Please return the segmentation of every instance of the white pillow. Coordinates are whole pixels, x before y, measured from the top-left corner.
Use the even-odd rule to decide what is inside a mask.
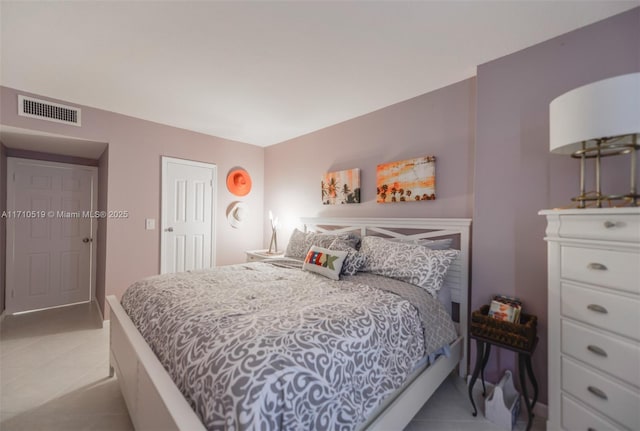
[[[348,252],[345,251],[333,250],[317,246],[312,246],[305,257],[302,269],[307,271],[314,272],[334,280],[339,280],[339,276],[344,262]]]
[[[433,250],[421,245],[389,241],[383,238],[371,236],[366,236],[362,241],[360,253],[366,255],[366,261],[361,271],[385,276],[407,282],[423,288],[435,298],[442,286],[448,267],[458,255],[458,250]]]

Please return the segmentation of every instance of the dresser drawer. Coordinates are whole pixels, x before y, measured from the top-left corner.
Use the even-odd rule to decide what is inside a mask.
[[[269,251],[265,249],[266,250],[257,250],[245,251],[246,257],[246,262],[259,262],[272,259],[280,258],[284,258],[284,252],[277,252],[269,253]]]
[[[599,412],[634,430],[640,429],[640,395],[637,391],[633,391],[597,373],[590,370],[563,356],[562,361],[562,389],[571,394]]]
[[[566,282],[561,282],[561,312],[563,316],[569,317],[603,329],[611,331],[640,341],[640,300],[630,298],[610,293],[582,287]]]
[[[264,258],[251,254],[247,253],[246,256],[246,261],[249,262],[256,262],[264,260]]]
[[[633,385],[640,387],[640,346],[613,337],[578,325],[569,321],[562,320],[562,352],[572,356],[592,366],[628,382]]]
[[[632,242],[636,242],[640,241],[640,219],[637,215],[625,214],[615,214],[611,215],[562,215],[560,218],[560,224],[559,233],[560,237],[591,239],[611,241]]]
[[[577,430],[588,431],[599,431],[622,430],[621,427],[614,425],[587,408],[574,401],[563,394],[561,399],[562,407],[562,429],[572,431]]]
[[[569,279],[620,290],[640,294],[640,253],[625,252],[568,246],[561,246],[561,278]]]

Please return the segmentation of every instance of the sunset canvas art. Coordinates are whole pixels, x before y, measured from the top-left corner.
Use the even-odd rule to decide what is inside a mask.
[[[376,194],[378,203],[402,202],[433,200],[436,198],[435,191],[435,155],[417,158],[392,162],[378,165],[376,178],[377,192]]]
[[[321,180],[322,203],[326,205],[356,203],[360,203],[360,169],[353,169],[326,173]]]

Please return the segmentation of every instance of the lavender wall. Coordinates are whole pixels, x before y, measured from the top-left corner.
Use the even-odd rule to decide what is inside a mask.
[[[533,361],[541,392],[540,401],[547,403],[547,308],[546,244],[543,240],[546,220],[537,214],[538,210],[569,205],[571,196],[576,196],[578,188],[578,162],[568,157],[549,154],[549,103],[556,97],[573,88],[605,78],[640,70],[640,7],[631,11],[591,25],[510,55],[479,66],[477,77],[477,126],[474,171],[473,259],[472,276],[472,305],[474,309],[487,302],[493,293],[502,293],[519,297],[523,300],[526,311],[538,315],[540,342]],[[607,159],[604,167],[605,191],[628,191],[628,159],[618,159]],[[493,381],[506,369],[515,369],[514,355],[500,350],[494,352],[486,374]]]
[[[471,217],[473,186],[472,180],[475,121],[475,79],[469,79],[438,90],[280,144],[267,147],[265,153],[265,211],[271,210],[285,223],[279,231],[280,246],[285,246],[299,216],[424,217]],[[376,164],[426,155],[436,155],[436,200],[393,204],[379,204],[375,202]],[[351,168],[361,168],[361,204],[333,205],[321,205],[320,177],[326,172]],[[271,230],[265,226],[265,245]]]
[[[0,218],[0,314],[5,310],[5,282],[6,248],[6,218]],[[0,141],[0,213],[6,210],[7,194],[7,168],[6,149]]]
[[[98,219],[97,239],[96,248],[96,274],[95,295],[101,310],[104,310],[104,302],[107,290],[106,281],[106,255],[108,239],[107,232],[107,220],[102,219]],[[99,211],[108,211],[108,188],[109,166],[109,149],[108,145],[98,161],[98,193],[97,206]]]
[[[60,135],[108,143],[108,156],[100,164],[108,167],[107,200],[101,199],[101,204],[108,203],[108,210],[129,210],[130,217],[124,220],[111,219],[106,221],[107,240],[106,249],[101,252],[99,244],[98,254],[104,261],[104,285],[106,293],[120,295],[133,281],[159,272],[159,230],[148,231],[144,229],[146,218],[155,218],[158,226],[160,219],[160,176],[162,155],[214,163],[218,169],[218,183],[216,213],[216,260],[218,265],[240,262],[244,260],[243,250],[262,247],[263,229],[262,217],[263,205],[264,154],[263,148],[201,134],[97,109],[82,106],[82,128],[17,116],[17,90],[0,86],[0,122],[4,125],[53,133]],[[241,229],[232,229],[227,222],[225,214],[227,206],[237,199],[227,191],[225,184],[226,173],[235,166],[243,166],[253,177],[253,191],[242,200],[247,203],[249,218]],[[47,95],[32,95],[41,99]],[[58,103],[71,104],[68,100]],[[20,94],[31,95],[20,90]]]
[[[271,210],[286,222],[280,231],[281,245],[285,244],[298,216],[463,217],[473,216],[472,304],[474,309],[487,302],[495,292],[522,297],[527,311],[538,315],[540,343],[534,359],[534,368],[540,384],[540,401],[547,403],[547,360],[546,245],[543,240],[545,220],[537,214],[538,210],[567,205],[577,190],[578,162],[565,156],[550,155],[548,151],[548,106],[552,99],[571,89],[600,79],[640,70],[640,8],[622,14],[480,66],[476,80],[467,80],[334,126],[267,148],[265,154],[265,210]],[[375,167],[378,163],[427,154],[437,155],[437,201],[394,204],[375,204]],[[319,181],[324,172],[359,167],[361,171],[362,205],[323,206],[320,202]],[[607,159],[604,164],[604,190],[627,190],[628,160]],[[505,369],[515,369],[514,356],[497,350],[487,368],[487,377],[495,381]],[[265,228],[265,244],[269,232]]]

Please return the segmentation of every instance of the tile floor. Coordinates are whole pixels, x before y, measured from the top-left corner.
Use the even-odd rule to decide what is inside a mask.
[[[129,417],[116,380],[108,378],[108,351],[109,335],[107,327],[103,328],[96,311],[91,304],[83,304],[15,316],[6,316],[0,331],[0,431],[69,430],[133,430]]]
[[[66,431],[83,430],[128,431],[133,429],[115,378],[108,378],[108,327],[103,328],[93,305],[83,304],[15,316],[6,316],[0,331],[0,431],[62,430]],[[451,376],[437,391],[414,418],[405,431],[448,431],[496,431],[496,426],[482,417],[472,418],[464,380]],[[544,420],[535,418],[533,431],[545,430]],[[526,424],[519,420],[516,430],[524,430]],[[477,405],[482,406],[481,397],[478,392]]]

